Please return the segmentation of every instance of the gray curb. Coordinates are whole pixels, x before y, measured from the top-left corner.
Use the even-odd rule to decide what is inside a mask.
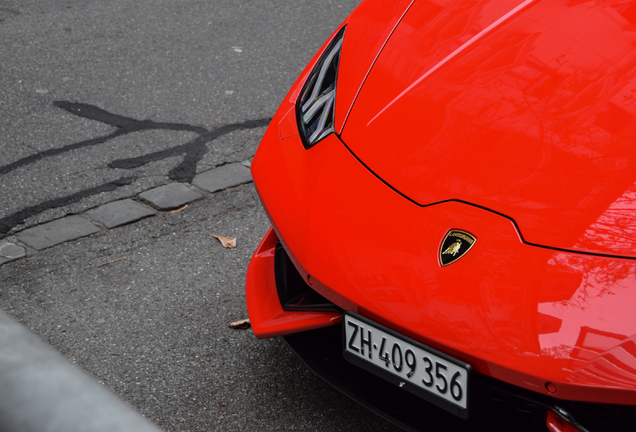
[[[151,216],[155,214],[152,210],[130,199],[126,199],[119,201],[115,201],[101,206],[93,210],[86,211],[86,215],[92,220],[103,225],[109,229],[137,221],[143,218]]]
[[[149,204],[153,207],[158,210],[164,211],[176,209],[190,202],[203,198],[203,195],[193,190],[183,183],[173,183],[146,191],[142,193],[138,196],[139,199]]]
[[[26,256],[26,252],[24,248],[20,246],[14,244],[6,240],[0,240],[0,265],[6,262],[12,261]]]
[[[126,431],[147,432],[161,432],[161,430],[119,399],[104,387],[71,364],[60,354],[1,311],[0,313],[0,396],[0,432],[122,432]]]
[[[208,192],[212,193],[252,181],[250,169],[246,167],[241,163],[233,163],[211,170],[202,173],[194,177],[192,183],[199,188]]]
[[[151,208],[132,199],[126,199],[111,202],[85,212],[80,215],[70,215],[57,220],[23,230],[8,239],[0,240],[0,265],[25,257],[28,253],[23,245],[28,246],[38,251],[99,232],[104,228],[111,229],[155,215],[157,211],[166,211],[176,209],[196,200],[203,199],[205,193],[213,193],[253,181],[251,180],[250,160],[221,166],[198,174],[193,180],[193,184],[201,189],[185,183],[174,183],[154,188],[138,194],[136,198],[152,207]]]

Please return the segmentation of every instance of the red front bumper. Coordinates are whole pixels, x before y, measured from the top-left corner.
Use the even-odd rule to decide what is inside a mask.
[[[266,338],[285,335],[319,328],[339,323],[342,318],[339,313],[327,312],[310,312],[284,311],[280,303],[277,292],[274,265],[274,255],[277,239],[275,232],[271,227],[254,254],[248,268],[246,283],[246,296],[248,312],[254,333],[259,338]]]

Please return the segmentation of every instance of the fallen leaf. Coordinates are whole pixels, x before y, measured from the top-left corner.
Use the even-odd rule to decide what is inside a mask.
[[[188,208],[188,204],[187,204],[182,207],[181,208],[170,211],[169,213],[172,214],[178,213]]]
[[[249,319],[244,319],[242,320],[230,323],[228,326],[233,329],[246,329],[250,327],[251,326],[250,321]]]
[[[228,237],[212,234],[207,234],[210,236],[217,238],[225,248],[235,248],[236,246],[236,238]]]

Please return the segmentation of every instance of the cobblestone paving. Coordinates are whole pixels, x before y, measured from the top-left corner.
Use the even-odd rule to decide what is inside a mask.
[[[0,217],[0,236],[7,236],[0,244],[0,265],[19,259],[44,249],[96,233],[102,230],[115,228],[162,212],[175,210],[195,200],[207,198],[214,193],[252,181],[249,167],[251,163],[249,159],[237,162],[231,157],[222,159],[215,167],[201,170],[198,165],[210,151],[209,143],[237,131],[264,128],[270,120],[265,118],[225,125],[211,130],[194,125],[139,120],[114,114],[92,105],[62,101],[55,101],[55,106],[75,116],[109,125],[115,128],[112,133],[32,154],[0,167],[0,174],[7,174],[48,159],[65,156],[75,151],[105,144],[121,136],[147,131],[182,131],[194,133],[195,137],[188,142],[140,156],[116,159],[108,163],[108,167],[115,170],[131,171],[132,175],[33,205],[24,207],[11,214],[5,214]],[[151,163],[174,157],[181,156],[181,161],[167,173],[166,180],[172,182],[133,193],[121,201],[114,194],[107,203],[91,207],[87,203],[81,212],[74,212],[70,209],[63,211],[64,216],[34,224],[24,224],[28,220],[60,207],[64,208],[100,194],[129,186],[138,179],[133,170]],[[234,150],[240,158],[242,152]]]
[[[222,190],[251,182],[252,178],[248,168],[249,160],[242,163],[234,163],[206,171],[195,176],[192,184],[177,182],[144,191],[135,198],[115,201],[85,212],[80,215],[72,215],[24,230],[15,235],[0,241],[0,265],[26,256],[31,253],[96,233],[105,229],[110,229],[138,221],[143,218],[153,216],[159,212],[177,209],[191,202],[205,197]],[[27,252],[30,247],[33,251]]]

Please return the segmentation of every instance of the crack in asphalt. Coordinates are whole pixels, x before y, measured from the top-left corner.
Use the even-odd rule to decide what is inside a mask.
[[[88,119],[98,121],[117,128],[113,133],[33,154],[0,167],[0,174],[6,174],[50,157],[57,156],[78,149],[99,145],[126,134],[151,130],[164,130],[194,132],[199,135],[187,143],[141,156],[116,160],[109,163],[108,167],[116,169],[133,169],[149,163],[184,154],[182,161],[167,174],[170,179],[181,182],[191,182],[195,176],[197,164],[209,150],[206,144],[222,136],[235,131],[265,127],[270,123],[271,118],[263,118],[224,125],[212,130],[187,124],[158,122],[150,120],[139,120],[111,113],[93,105],[63,101],[55,101],[54,105],[74,115]],[[70,195],[43,202],[26,208],[0,219],[0,234],[5,234],[18,225],[23,224],[26,219],[47,210],[78,202],[82,199],[106,191],[112,191],[119,187],[131,184],[137,177],[122,177],[120,179],[80,191]]]
[[[29,217],[33,216],[50,209],[61,207],[78,202],[85,198],[99,193],[113,191],[119,187],[131,184],[137,178],[133,177],[124,177],[111,182],[107,183],[69,195],[40,203],[32,206],[27,207],[7,217],[0,219],[0,233],[6,233],[19,224],[22,224]]]
[[[118,168],[131,169],[136,168],[151,162],[160,160],[186,153],[182,163],[171,170],[168,175],[173,180],[184,182],[191,182],[196,174],[196,165],[208,150],[207,143],[234,131],[241,130],[250,129],[267,126],[271,119],[259,119],[226,125],[202,134],[198,137],[188,143],[164,150],[138,157],[118,160],[109,163],[109,168]]]

